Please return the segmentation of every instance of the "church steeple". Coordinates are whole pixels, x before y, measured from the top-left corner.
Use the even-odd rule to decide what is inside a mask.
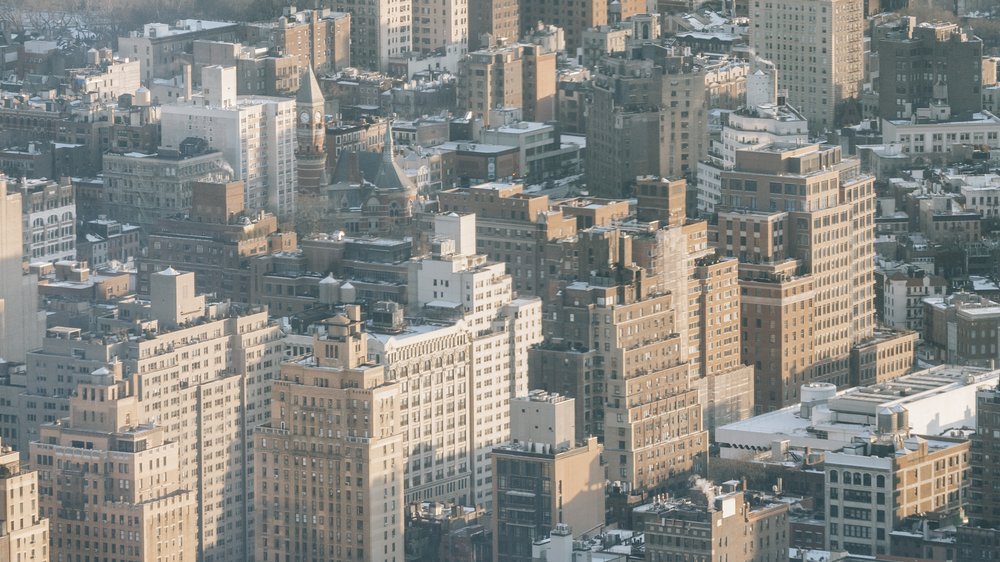
[[[325,98],[311,66],[306,68],[296,98],[298,117],[296,135],[298,143],[297,157],[298,179],[298,188],[300,192],[318,192],[321,185],[326,164],[325,141],[326,132],[325,121]]]
[[[305,79],[300,82],[300,87],[297,94],[296,101],[298,105],[309,104],[307,105],[323,104],[326,102],[317,79],[310,64],[307,68]]]

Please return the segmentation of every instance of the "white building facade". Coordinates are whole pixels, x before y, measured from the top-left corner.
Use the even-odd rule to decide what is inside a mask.
[[[177,149],[182,141],[191,137],[204,138],[213,149],[221,151],[233,170],[233,181],[242,180],[245,184],[245,202],[248,209],[264,209],[273,213],[282,221],[294,218],[297,181],[295,153],[297,142],[296,138],[295,101],[289,98],[236,95],[237,80],[235,67],[208,66],[204,68],[202,78],[204,90],[189,101],[163,106],[162,113],[162,146]]]

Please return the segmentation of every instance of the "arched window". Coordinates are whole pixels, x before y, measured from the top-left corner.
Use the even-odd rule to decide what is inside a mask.
[[[72,212],[64,212],[62,216],[62,220],[67,221],[71,221],[74,219],[73,214]]]
[[[885,476],[879,474],[876,478],[876,485],[881,488],[885,487]]]
[[[42,218],[36,218],[33,222],[33,226],[36,227],[42,227],[46,224]]]
[[[864,474],[863,477],[863,485],[867,487],[871,487],[872,479],[870,474]]]
[[[832,470],[829,475],[829,479],[831,483],[837,483],[838,481],[838,473],[836,470]]]
[[[856,485],[862,485],[862,481],[861,474],[859,473],[854,473],[853,476],[853,484]]]
[[[851,483],[851,473],[848,471],[844,471],[843,474],[843,481],[846,485]]]

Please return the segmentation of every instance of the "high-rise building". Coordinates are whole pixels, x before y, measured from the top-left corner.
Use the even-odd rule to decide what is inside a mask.
[[[582,534],[597,532],[605,523],[605,477],[601,459],[601,447],[593,436],[577,441],[573,399],[540,391],[533,391],[526,396],[510,399],[512,443],[494,449],[492,453],[494,510],[493,523],[493,543],[494,559],[500,562],[532,562],[532,542],[547,536],[557,525],[568,525]]]
[[[41,426],[40,440],[32,443],[30,453],[39,468],[40,506],[58,532],[51,537],[52,559],[69,560],[96,552],[116,553],[126,560],[195,561],[198,556],[198,495],[180,475],[180,443],[169,439],[164,427],[144,420],[133,384],[122,379],[122,363],[117,362],[78,377],[77,393],[70,399],[69,417]]]
[[[982,83],[983,63],[983,47],[981,38],[966,33],[957,24],[941,22],[917,25],[915,16],[900,19],[898,30],[877,38],[878,65],[879,69],[878,81],[879,117],[889,120],[898,119],[909,119],[919,110],[942,104],[949,106],[954,116],[977,112],[983,109]]]
[[[351,55],[350,50],[352,22],[350,14],[323,9],[297,11],[294,7],[287,7],[283,15],[273,27],[271,38],[279,55],[297,57],[299,72],[310,66],[318,72],[336,72],[351,67]]]
[[[452,324],[432,323],[413,326],[383,326],[384,330],[374,327],[369,344],[369,354],[385,367],[387,380],[399,383],[401,388],[399,423],[403,438],[403,488],[405,503],[447,501],[462,505],[472,505],[474,450],[472,445],[476,418],[473,403],[469,396],[474,386],[473,379],[472,335],[463,321]]]
[[[528,353],[530,348],[542,340],[542,302],[536,298],[514,298],[511,276],[506,271],[506,264],[489,262],[486,256],[476,253],[476,216],[450,214],[434,216],[434,235],[429,256],[410,262],[408,299],[411,315],[464,321],[470,335],[472,371],[469,383],[471,483],[469,502],[492,508],[491,468],[489,454],[493,447],[510,441],[509,397],[528,394]]]
[[[346,310],[323,323],[323,330],[314,337],[313,355],[296,358],[282,366],[280,378],[272,384],[271,423],[257,429],[254,439],[255,505],[258,523],[254,548],[258,560],[319,559],[340,562],[404,561],[403,477],[404,449],[400,413],[401,383],[387,380],[383,366],[369,362],[366,334],[358,305],[347,305]]]
[[[485,127],[503,125],[491,114],[494,109],[515,107],[524,109],[522,115],[526,120],[533,120],[537,117],[554,117],[556,89],[556,53],[547,51],[538,45],[520,43],[485,48],[469,53],[459,64],[458,107],[470,111],[476,116],[483,118]]]
[[[968,486],[968,502],[967,506],[968,526],[959,526],[956,536],[956,549],[959,559],[976,559],[997,560],[997,548],[1000,544],[1000,493],[1000,472],[995,453],[1000,447],[1000,386],[982,387],[976,393],[976,431],[970,437],[970,480]]]
[[[197,494],[196,514],[185,519],[184,527],[195,526],[196,549],[205,560],[242,562],[251,557],[254,530],[252,504],[253,429],[269,419],[270,386],[284,353],[279,327],[269,321],[265,309],[240,307],[226,302],[208,303],[204,295],[196,295],[194,274],[169,268],[150,276],[150,300],[123,299],[89,331],[65,327],[51,327],[43,349],[32,355],[28,386],[19,397],[19,419],[50,423],[65,417],[78,384],[88,380],[88,374],[118,359],[138,403],[134,426],[157,425],[163,428],[165,441],[175,443],[180,482]],[[29,428],[19,438],[45,443],[45,438]],[[69,444],[73,456],[82,450]],[[42,375],[59,372],[62,376]]]
[[[221,151],[233,171],[233,179],[245,182],[245,204],[248,209],[265,209],[275,214],[282,223],[294,220],[297,179],[295,157],[296,131],[295,100],[286,98],[255,96],[237,96],[236,67],[207,66],[202,71],[202,92],[183,102],[162,106],[162,146],[177,150],[185,140],[194,137],[204,139],[210,148]]]
[[[1000,387],[979,389],[976,394],[976,417],[977,423],[976,432],[970,437],[971,455],[971,481],[969,487],[969,496],[968,515],[970,524],[983,527],[996,527],[1000,521],[1000,467],[997,463],[994,451],[1000,446],[1000,439],[995,432],[1000,429]]]
[[[149,23],[144,25],[142,31],[134,31],[127,37],[121,37],[118,42],[120,56],[139,58],[141,81],[149,87],[155,78],[170,78],[180,73],[183,64],[189,62],[188,57],[193,50],[193,45],[196,40],[231,41],[236,39],[240,33],[240,25],[232,22],[187,19],[178,21],[175,25],[160,23]]]
[[[649,56],[628,59],[604,58],[592,80],[593,90],[587,121],[588,148],[585,165],[588,185],[593,193],[616,199],[632,191],[637,176],[680,177],[692,174],[708,149],[706,124],[707,100],[706,83],[717,81],[708,77],[716,74],[715,63],[688,55],[675,48],[662,48],[651,44]]]
[[[566,48],[569,53],[575,53],[577,48],[582,47],[582,34],[585,30],[607,24],[609,0],[554,0],[550,2],[542,2],[522,1],[520,5],[520,30],[533,29],[538,22],[557,26],[563,29],[565,34]],[[631,4],[635,0],[626,0]]]
[[[412,28],[415,24],[412,15],[413,0],[334,0],[329,6],[335,10],[349,13],[351,17],[350,28],[350,56],[351,64],[362,69],[381,71],[387,70],[389,59],[412,50]]]
[[[758,411],[770,411],[798,401],[801,384],[817,380],[845,386],[849,381],[851,347],[873,336],[874,326],[873,240],[874,236],[874,178],[860,173],[859,161],[842,158],[840,147],[813,145],[798,146],[774,144],[754,150],[737,150],[734,170],[721,172],[722,195],[714,243],[722,254],[739,258],[742,301],[743,361],[756,367],[755,403]]]
[[[22,194],[18,191],[9,192],[6,177],[0,174],[0,357],[10,361],[23,361],[29,351],[40,347],[45,325],[45,317],[38,307],[37,275],[25,272],[25,246],[22,232],[23,216]]]
[[[468,38],[469,26],[469,0],[413,0],[412,11],[413,23],[412,27],[413,51],[426,52],[456,44],[465,44]]]
[[[46,562],[50,561],[49,536],[49,519],[42,517],[39,505],[39,483],[38,472],[29,470],[22,465],[19,453],[0,443],[0,512],[3,516],[0,526],[0,561]]]
[[[476,50],[490,47],[498,41],[514,42],[520,37],[520,0],[468,0],[468,46],[470,52]],[[490,38],[484,40],[486,33]]]
[[[775,0],[768,2],[756,2],[751,7],[751,45],[756,55],[774,63],[779,73],[778,88],[787,91],[790,103],[798,107],[809,123],[810,131],[832,130],[839,125],[851,122],[860,116],[850,114],[848,110],[851,101],[858,96],[864,77],[864,15],[863,0]]]

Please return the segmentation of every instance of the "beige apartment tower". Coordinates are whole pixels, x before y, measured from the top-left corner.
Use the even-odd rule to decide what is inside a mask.
[[[301,357],[283,365],[280,379],[272,385],[272,423],[258,429],[255,435],[256,510],[258,517],[255,548],[258,562],[293,560],[321,560],[333,562],[392,562],[405,560],[403,545],[403,436],[400,430],[400,383],[387,381],[383,366],[369,363],[366,334],[358,305],[348,305],[345,312],[324,322],[325,333],[315,336],[313,356]]]
[[[773,62],[778,71],[778,88],[787,92],[790,103],[801,110],[812,132],[832,130],[839,125],[852,122],[856,118],[848,109],[851,101],[859,95],[864,76],[864,2],[860,0],[768,0],[754,2],[751,7],[751,46],[757,56]]]
[[[42,426],[40,440],[31,444],[31,456],[38,466],[42,509],[52,522],[53,534],[51,543],[53,560],[72,560],[102,553],[116,553],[119,560],[140,562],[150,560],[169,562],[195,561],[198,555],[197,502],[196,492],[182,484],[178,443],[168,439],[164,427],[141,422],[140,407],[130,383],[122,380],[122,363],[112,363],[83,378],[70,402],[69,417]]]
[[[39,484],[37,471],[28,470],[22,466],[18,452],[0,443],[0,562],[46,562],[50,561],[49,538],[49,520],[42,517],[39,507]]]
[[[798,146],[775,144],[752,150],[737,150],[735,169],[722,172],[722,204],[719,208],[715,245],[722,254],[739,258],[742,301],[743,361],[756,367],[755,404],[759,412],[774,410],[799,401],[800,385],[817,380],[843,386],[849,383],[851,348],[874,335],[874,282],[873,261],[874,178],[860,173],[859,161],[842,158],[840,147],[813,145]]]

